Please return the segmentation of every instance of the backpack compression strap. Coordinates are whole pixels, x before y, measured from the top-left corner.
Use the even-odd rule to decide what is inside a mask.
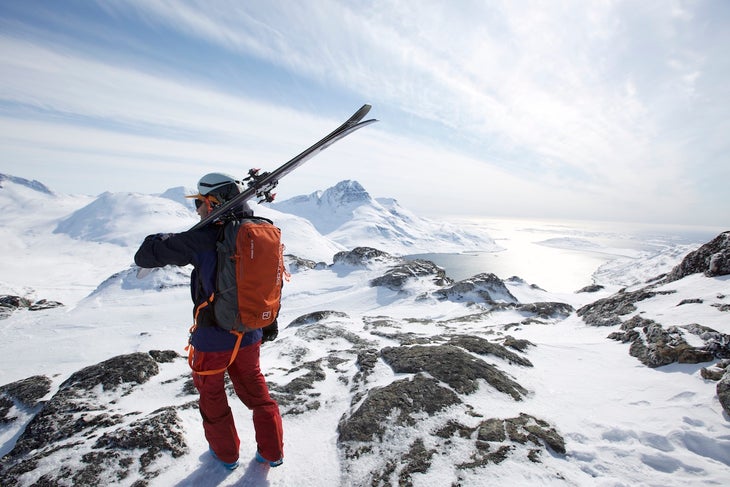
[[[185,348],[188,353],[188,362],[193,373],[200,375],[213,375],[223,373],[234,361],[237,356],[244,333],[239,331],[229,330],[233,334],[238,336],[232,352],[230,360],[227,366],[221,369],[201,371],[196,369],[194,365],[194,354],[195,350],[192,344],[192,334],[197,327],[197,319],[201,310],[211,304],[212,304],[214,297],[214,293],[212,293],[210,297],[204,302],[199,305],[196,309],[194,317],[194,323],[190,329],[190,336],[188,344]]]

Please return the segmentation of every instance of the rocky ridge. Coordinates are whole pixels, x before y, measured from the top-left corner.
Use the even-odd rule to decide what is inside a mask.
[[[339,308],[325,309],[296,317],[285,328],[291,331],[270,345],[287,366],[267,373],[267,380],[286,420],[326,410],[338,411],[336,438],[344,476],[355,485],[411,485],[435,463],[447,461],[455,466],[452,485],[462,485],[477,468],[507,462],[529,462],[547,477],[560,479],[568,449],[559,425],[519,409],[522,402],[536,393],[516,378],[534,366],[529,353],[537,346],[506,334],[512,328],[556,324],[572,314],[572,306],[558,302],[520,302],[497,276],[485,273],[454,283],[440,268],[426,261],[408,261],[368,247],[338,254],[332,265],[374,269],[381,274],[368,284],[397,296],[417,295],[418,300],[450,301],[462,305],[463,313],[447,317],[413,318],[371,314],[357,316]],[[0,486],[59,485],[69,481],[83,486],[108,482],[139,487],[153,484],[173,460],[191,454],[189,437],[183,425],[198,423],[195,396],[185,361],[174,352],[153,351],[119,356],[80,370],[56,386],[54,378],[36,376],[0,387],[0,427],[20,432],[14,447],[0,461]],[[726,411],[730,405],[730,373],[727,336],[701,324],[667,327],[640,314],[642,302],[673,295],[668,278],[634,290],[625,290],[577,310],[588,325],[614,327],[609,338],[630,344],[630,353],[651,368],[675,362],[696,363],[723,359],[703,369],[703,377],[717,381],[717,396]],[[150,412],[135,408],[135,399],[153,389],[164,391],[169,403]],[[683,266],[682,272],[725,268],[716,250],[697,267]],[[518,412],[510,414],[493,414],[489,403],[496,400]],[[494,327],[495,314],[519,315],[521,320]],[[319,272],[324,267],[302,261],[303,271]],[[691,346],[688,336],[704,341],[704,346]],[[331,398],[322,392],[335,390]],[[460,451],[458,460],[449,455]]]
[[[495,275],[481,275],[468,280],[459,287],[430,261],[407,261],[367,247],[336,255],[334,264],[366,268],[386,265],[383,274],[369,283],[395,293],[409,293],[410,283],[420,283],[417,293],[427,292],[427,299],[463,301],[469,292],[467,314],[442,321],[374,316],[352,317],[345,311],[333,309],[304,314],[286,325],[294,332],[274,342],[289,368],[272,372],[267,380],[285,418],[306,415],[331,406],[332,399],[322,395],[323,384],[334,382],[342,391],[342,411],[337,430],[337,443],[345,458],[343,469],[356,484],[387,483],[411,484],[413,474],[426,471],[440,454],[456,442],[472,452],[457,467],[464,472],[489,464],[499,464],[510,458],[523,458],[536,464],[565,455],[565,443],[556,424],[526,413],[513,417],[494,417],[472,397],[490,390],[517,404],[532,393],[511,375],[512,369],[533,367],[527,353],[532,345],[501,333],[489,340],[478,330],[490,313],[521,309],[525,324],[558,322],[566,316],[561,312],[546,311],[544,303],[519,303]],[[195,395],[184,359],[173,352],[150,352],[118,356],[76,372],[56,386],[49,377],[35,377],[0,387],[0,409],[5,427],[22,430],[13,449],[1,459],[0,486],[61,485],[68,480],[77,485],[101,484],[110,479],[117,485],[150,486],[170,462],[190,452],[183,423],[196,416]],[[171,399],[164,407],[144,412],[129,405],[149,388],[164,388]],[[379,456],[381,443],[401,434],[411,439],[402,445],[404,462]],[[395,378],[385,386],[372,379],[386,368]],[[364,458],[378,465],[373,471],[359,471]],[[304,264],[306,269],[316,272],[316,265]],[[328,350],[327,355],[316,355],[322,349]],[[551,304],[564,310],[569,305]],[[57,470],[52,465],[68,465]]]
[[[649,283],[634,290],[623,289],[611,296],[596,301],[577,310],[577,314],[590,326],[620,327],[610,333],[607,338],[630,344],[629,353],[646,366],[659,367],[675,363],[701,363],[730,358],[730,336],[699,323],[678,326],[666,325],[642,316],[640,309],[641,303],[661,296],[671,296],[677,292],[671,286],[682,278],[696,274],[701,274],[710,279],[730,275],[730,232],[724,232],[711,241],[685,256],[683,260],[667,274],[651,279]],[[701,298],[678,301],[675,306],[698,305],[712,306],[719,313],[727,313],[730,309],[726,294],[717,294],[713,303],[706,303]],[[707,374],[707,378],[718,380],[717,393],[723,407],[729,415],[728,386],[730,375]],[[702,345],[691,345],[692,337],[700,338]],[[727,364],[722,360],[719,369],[726,370]]]

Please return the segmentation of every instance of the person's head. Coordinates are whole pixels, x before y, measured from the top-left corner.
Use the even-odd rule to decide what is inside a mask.
[[[243,187],[242,182],[227,174],[215,172],[204,175],[198,182],[198,194],[190,196],[195,198],[196,209],[201,218],[207,216],[213,208],[226,202],[243,191]],[[250,211],[246,203],[243,203],[244,207],[244,211]]]

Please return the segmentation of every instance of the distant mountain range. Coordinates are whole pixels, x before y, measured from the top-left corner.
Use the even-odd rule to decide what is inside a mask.
[[[253,204],[256,214],[272,219],[282,230],[287,251],[300,257],[315,260],[329,260],[335,252],[361,246],[370,246],[398,255],[432,252],[495,251],[500,249],[486,232],[419,217],[399,205],[395,199],[383,198],[373,199],[358,182],[349,180],[341,182],[329,189],[297,197],[269,206]],[[146,235],[153,233],[183,231],[194,224],[197,218],[190,201],[183,197],[193,192],[182,187],[172,188],[158,195],[149,195],[137,193],[104,193],[92,199],[57,194],[42,183],[0,174],[0,184],[17,187],[12,196],[6,191],[0,193],[0,199],[10,198],[25,206],[38,199],[55,201],[53,206],[73,207],[72,201],[82,205],[66,215],[60,216],[54,211],[54,233],[65,234],[75,239],[96,242],[104,242],[126,247],[136,247]]]

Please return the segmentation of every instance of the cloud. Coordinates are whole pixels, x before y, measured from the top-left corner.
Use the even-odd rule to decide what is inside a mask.
[[[453,203],[453,207],[482,207],[493,213],[504,197],[523,210],[600,217],[682,219],[689,222],[698,211],[717,221],[728,214],[716,206],[729,203],[720,182],[727,173],[727,85],[728,63],[721,47],[729,36],[718,28],[728,9],[713,17],[707,2],[599,2],[568,1],[436,2],[379,1],[360,4],[324,0],[320,2],[152,2],[131,0],[97,4],[120,25],[149,30],[163,37],[171,32],[200,52],[227,53],[226,67],[255,59],[261,69],[236,75],[261,83],[295,83],[305,80],[322,90],[321,99],[347,96],[372,102],[382,123],[318,158],[317,164],[345,177],[354,174],[380,188],[379,195],[400,197],[429,208],[445,210],[460,191],[476,204]],[[156,161],[183,161],[189,178],[202,159],[227,171],[242,161],[282,162],[331,129],[339,121],[273,98],[254,98],[206,73],[217,73],[220,65],[200,65],[194,74],[174,63],[186,50],[165,51],[133,34],[78,20],[78,29],[103,42],[47,42],[51,35],[6,33],[0,37],[1,86],[5,117],[1,122],[10,130],[3,138],[7,153],[39,160],[51,154],[77,154],[80,161],[94,154],[121,168],[126,158],[153,166]],[[436,204],[426,195],[436,182],[447,183],[443,202]],[[309,176],[292,175],[291,188],[298,188]],[[353,161],[349,167],[335,160],[345,154]],[[13,131],[12,119],[26,117]],[[323,186],[315,180],[307,180],[315,190]],[[444,164],[459,170],[443,171]]]

